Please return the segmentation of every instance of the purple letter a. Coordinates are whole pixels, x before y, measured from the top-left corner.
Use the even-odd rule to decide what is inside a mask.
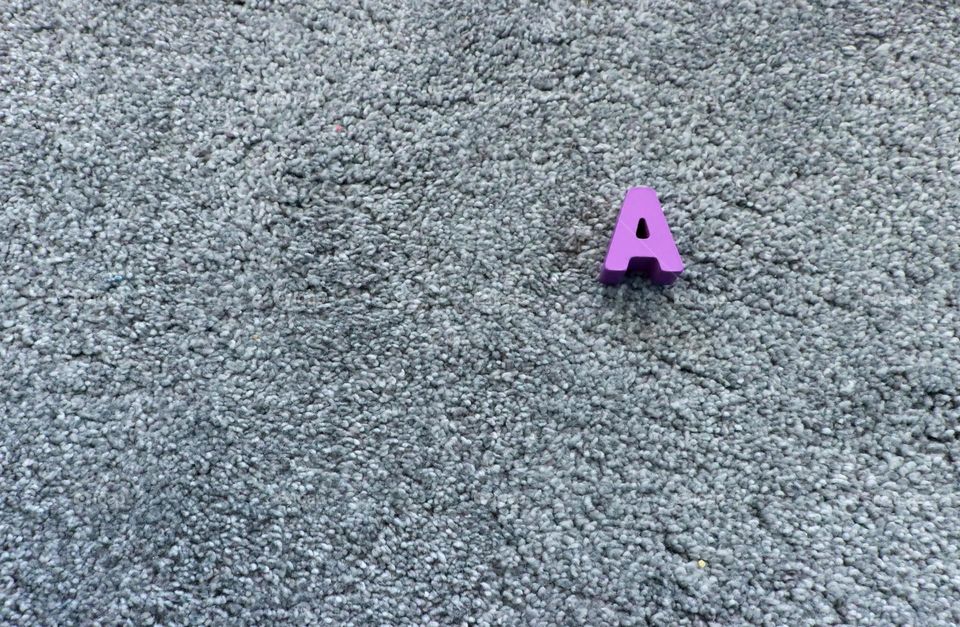
[[[619,214],[599,279],[604,284],[615,284],[621,281],[628,270],[636,270],[649,275],[653,282],[663,285],[671,284],[684,269],[683,264],[662,210],[655,190],[648,187],[636,187],[628,190]]]

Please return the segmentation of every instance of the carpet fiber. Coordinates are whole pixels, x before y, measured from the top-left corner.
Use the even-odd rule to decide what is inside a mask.
[[[0,623],[21,625],[62,623],[595,624],[950,624],[960,621],[960,226],[960,7],[954,2],[554,2],[535,4],[461,2],[105,2],[13,0],[0,7]],[[595,281],[624,191],[639,184],[656,188],[688,269],[674,286],[660,289],[637,277],[614,289]]]

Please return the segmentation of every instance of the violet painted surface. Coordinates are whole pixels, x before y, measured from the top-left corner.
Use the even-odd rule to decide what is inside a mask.
[[[628,190],[619,214],[599,278],[604,284],[616,284],[623,280],[627,273],[635,271],[647,275],[654,283],[665,285],[673,283],[684,267],[655,190],[648,187],[636,187]]]

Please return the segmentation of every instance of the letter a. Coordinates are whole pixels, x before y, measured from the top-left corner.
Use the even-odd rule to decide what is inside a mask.
[[[665,285],[672,283],[683,270],[684,266],[664,215],[655,190],[648,187],[636,187],[628,190],[621,208],[599,279],[604,284],[616,284],[622,281],[627,271],[638,271],[648,275],[654,283]]]

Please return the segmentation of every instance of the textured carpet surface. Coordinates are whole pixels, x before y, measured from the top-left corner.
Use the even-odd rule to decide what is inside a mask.
[[[472,3],[121,2],[15,1],[0,5],[0,408],[0,623],[18,625],[67,623],[592,624],[950,624],[960,621],[960,279],[960,6],[952,2],[830,3]],[[680,282],[664,290],[637,278],[616,289],[594,281],[625,189],[655,186],[688,268]]]

